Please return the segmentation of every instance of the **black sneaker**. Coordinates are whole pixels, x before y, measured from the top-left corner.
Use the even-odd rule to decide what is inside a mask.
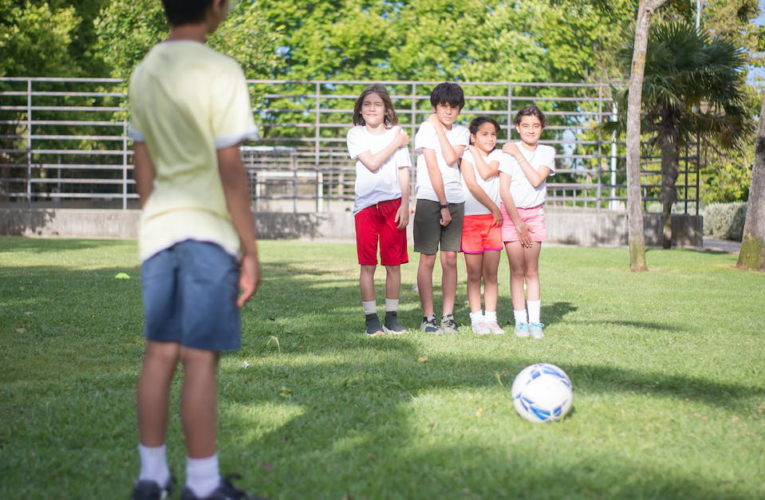
[[[459,332],[453,316],[451,313],[442,317],[441,328],[445,334],[458,334]]]
[[[175,481],[172,475],[164,487],[160,486],[158,482],[147,480],[141,480],[136,483],[131,500],[164,500],[168,498],[172,492]]]
[[[408,333],[408,329],[401,324],[398,320],[396,311],[388,311],[386,313],[383,328],[385,333],[394,334],[403,334]]]
[[[231,474],[221,479],[221,482],[217,489],[209,496],[202,498],[196,496],[188,487],[184,488],[181,496],[181,500],[268,500],[262,497],[249,496],[244,492],[236,488],[231,481],[233,479],[238,479],[242,476],[235,474]]]
[[[444,333],[438,326],[436,321],[436,317],[434,314],[429,316],[424,317],[420,328],[423,332],[434,334],[440,334]]]
[[[366,334],[371,337],[376,337],[381,336],[384,334],[382,326],[380,324],[379,319],[376,313],[366,315]]]

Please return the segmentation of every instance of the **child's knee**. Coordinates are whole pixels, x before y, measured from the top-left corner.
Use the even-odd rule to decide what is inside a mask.
[[[451,269],[456,269],[457,263],[457,256],[456,252],[442,252],[441,257],[441,261],[444,267]]]

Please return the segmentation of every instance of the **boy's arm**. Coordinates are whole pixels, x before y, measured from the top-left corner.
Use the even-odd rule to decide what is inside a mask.
[[[372,154],[369,150],[359,154],[357,158],[366,168],[372,172],[374,172],[382,166],[399,148],[404,147],[409,144],[409,135],[403,128],[399,128],[395,135],[394,140],[382,150],[374,154]]]
[[[461,168],[462,176],[469,191],[473,196],[477,200],[488,209],[489,209],[494,219],[494,225],[501,226],[502,222],[502,216],[499,207],[493,202],[482,188],[477,184],[475,174],[472,163],[464,158],[461,160]],[[475,154],[471,156],[475,159]]]
[[[542,166],[538,171],[534,169],[519,149],[515,143],[508,143],[503,146],[502,151],[514,157],[518,163],[526,177],[534,188],[538,187],[543,183],[551,173],[551,169],[546,166]]]
[[[453,165],[459,161],[466,147],[462,145],[457,146],[453,146],[449,141],[446,135],[444,127],[438,120],[435,114],[429,116],[428,120],[433,126],[436,132],[440,146],[442,155],[446,161],[447,165]]]
[[[134,179],[136,183],[141,208],[144,208],[153,190],[153,183],[156,176],[156,169],[149,153],[148,147],[145,142],[134,142],[133,147],[134,152],[133,156],[134,172]]]
[[[530,246],[532,242],[529,236],[529,227],[523,222],[522,222],[518,213],[512,197],[510,194],[510,190],[511,176],[504,172],[500,172],[500,196],[506,211],[510,217],[518,232],[521,243],[524,247]]]
[[[241,160],[239,144],[217,150],[217,155],[220,177],[229,212],[243,249],[239,285],[241,290],[237,302],[237,307],[242,307],[246,301],[256,293],[260,280],[260,269],[255,232],[251,208],[251,202],[248,178]]]
[[[438,164],[435,150],[427,148],[423,148],[422,150],[427,168],[430,181],[438,199],[439,205],[447,205],[443,180]],[[441,208],[441,218],[440,222],[442,226],[447,226],[451,221],[451,215],[448,207],[444,208]]]
[[[477,169],[479,174],[483,180],[487,180],[497,175],[499,171],[499,162],[495,160],[490,162],[487,164],[480,153],[477,149],[470,149],[473,158]]]
[[[401,167],[398,171],[398,177],[402,195],[400,208],[398,210],[394,220],[398,224],[397,226],[399,230],[406,228],[409,222],[409,167]]]

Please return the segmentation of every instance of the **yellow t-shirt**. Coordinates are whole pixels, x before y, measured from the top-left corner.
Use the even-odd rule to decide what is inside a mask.
[[[234,145],[257,136],[247,86],[243,72],[234,60],[215,51],[203,44],[191,41],[176,41],[157,44],[133,72],[128,90],[132,115],[130,134],[134,141],[145,142],[156,169],[153,191],[144,208],[139,229],[139,252],[142,261],[183,240],[195,240],[216,243],[233,255],[237,255],[240,243],[227,207],[218,169],[216,150]]]

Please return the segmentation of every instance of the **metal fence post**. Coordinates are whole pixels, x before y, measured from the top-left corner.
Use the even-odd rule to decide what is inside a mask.
[[[128,148],[127,125],[127,119],[123,119],[123,189],[122,206],[123,210],[127,209],[128,181],[127,170],[128,172]]]
[[[417,128],[417,84],[412,82],[411,97],[411,121],[410,128],[411,126],[410,145],[409,147],[410,151],[410,159],[414,158],[415,162],[412,162],[414,166],[413,173],[410,177],[409,183],[410,185],[410,202],[416,196],[415,192],[416,180],[416,159],[414,154],[413,156],[413,151],[415,151],[414,145]]]
[[[32,199],[32,123],[32,81],[31,78],[27,80],[27,194],[27,202],[31,207]]]
[[[512,127],[512,84],[508,82],[507,97],[507,139],[508,143],[511,139]]]
[[[597,172],[596,210],[600,212],[602,200],[602,180],[603,168],[602,163],[603,159],[602,150],[602,134],[601,127],[603,120],[602,97],[602,84],[598,84],[598,149]],[[585,208],[587,204],[585,201]]]
[[[316,211],[321,212],[323,207],[321,197],[321,185],[319,181],[320,159],[320,128],[321,124],[320,113],[320,94],[321,90],[320,83],[315,83],[315,164],[315,168],[317,183],[317,190]],[[295,199],[294,205],[295,209],[295,213],[297,213],[297,170],[295,173],[295,189],[294,193]]]

